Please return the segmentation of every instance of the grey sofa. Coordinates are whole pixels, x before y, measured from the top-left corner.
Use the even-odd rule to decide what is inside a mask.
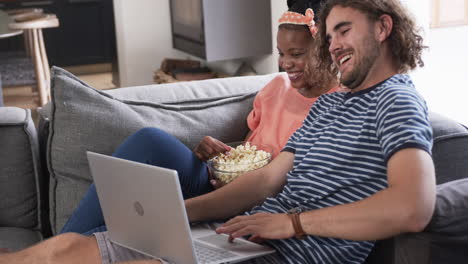
[[[52,90],[52,102],[40,111],[41,115],[37,128],[32,124],[30,110],[11,107],[0,107],[0,248],[20,249],[37,242],[58,232],[65,222],[91,182],[91,178],[85,156],[86,149],[110,155],[124,138],[140,128],[148,126],[158,127],[176,136],[189,147],[194,147],[204,135],[210,135],[226,142],[242,140],[248,131],[245,120],[257,91],[276,75],[271,75],[229,78],[170,84],[133,87],[98,92],[67,72],[53,67]],[[433,156],[436,166],[438,188],[437,207],[432,221],[424,232],[413,234],[404,234],[378,242],[368,259],[367,263],[468,263],[468,257],[464,251],[468,244],[468,173],[468,130],[463,126],[438,114],[432,114],[431,121],[434,131]]]

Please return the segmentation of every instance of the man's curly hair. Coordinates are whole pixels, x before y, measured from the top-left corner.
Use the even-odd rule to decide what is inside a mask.
[[[329,0],[324,3],[320,9],[318,17],[319,19],[318,24],[319,30],[317,35],[319,39],[318,54],[320,62],[318,67],[323,67],[331,72],[336,72],[336,68],[333,64],[329,50],[329,44],[326,37],[326,20],[334,6],[349,7],[361,11],[372,21],[378,21],[382,15],[386,14],[392,17],[393,23],[393,28],[389,38],[391,51],[393,58],[397,64],[399,73],[405,73],[418,67],[423,67],[424,63],[421,57],[423,49],[427,47],[423,45],[423,40],[413,19],[407,10],[401,5],[400,0]]]

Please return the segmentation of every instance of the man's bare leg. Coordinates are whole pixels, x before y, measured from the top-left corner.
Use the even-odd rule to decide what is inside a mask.
[[[96,240],[93,236],[89,237],[73,233],[66,233],[51,238],[26,249],[17,252],[0,254],[0,264],[9,264],[13,263],[18,264],[76,264],[82,263],[97,264],[101,264],[101,258]]]
[[[160,264],[162,263],[158,260],[139,260],[137,261],[121,262],[117,263],[120,264]]]

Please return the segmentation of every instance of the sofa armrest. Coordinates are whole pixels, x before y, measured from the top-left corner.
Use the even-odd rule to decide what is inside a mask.
[[[468,259],[468,254],[465,252],[468,247],[468,178],[466,178],[442,184],[437,186],[437,195],[436,204],[432,220],[426,228],[425,232],[431,234],[431,263],[437,264],[448,263],[467,263]]]
[[[41,193],[39,181],[42,179],[41,166],[39,161],[38,140],[36,130],[33,123],[30,110],[13,107],[0,107],[0,213],[0,226],[7,227],[21,228],[40,231],[42,230],[41,214]]]
[[[466,178],[442,184],[437,186],[437,196],[434,214],[429,224],[426,228],[426,232],[432,232],[449,237],[454,239],[457,238],[461,241],[468,241],[468,178]]]
[[[0,109],[0,126],[4,127],[5,126],[24,124],[30,116],[30,111],[26,109],[22,109],[17,107],[3,107],[1,108]]]

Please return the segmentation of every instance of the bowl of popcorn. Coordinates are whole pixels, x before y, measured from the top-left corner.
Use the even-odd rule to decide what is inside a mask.
[[[208,167],[213,176],[225,184],[229,183],[239,176],[245,173],[262,167],[266,165],[271,161],[273,153],[273,148],[268,145],[259,144],[255,145],[249,142],[235,142],[226,144],[232,147],[230,151],[218,155],[208,161]]]

